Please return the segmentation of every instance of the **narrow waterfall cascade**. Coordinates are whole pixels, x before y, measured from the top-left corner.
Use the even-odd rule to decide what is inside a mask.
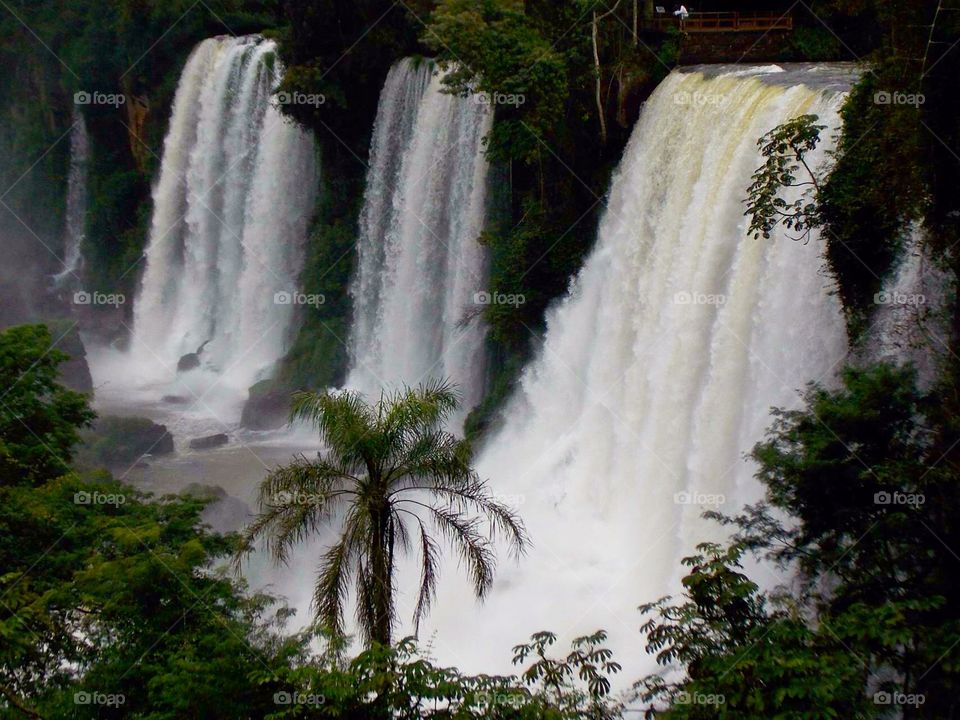
[[[83,114],[75,109],[70,132],[70,161],[65,213],[66,218],[64,236],[63,269],[54,276],[54,283],[58,286],[76,283],[79,279],[78,274],[82,266],[82,244],[84,239],[87,203],[87,189],[89,154],[89,138]]]
[[[375,395],[380,389],[442,377],[459,384],[467,410],[478,401],[482,390],[484,329],[478,315],[477,296],[486,286],[486,256],[478,240],[484,226],[488,166],[484,156],[483,139],[493,124],[489,106],[470,98],[458,98],[442,92],[441,76],[430,62],[404,59],[391,69],[382,92],[375,126],[358,242],[359,264],[352,288],[355,310],[350,346],[352,367],[346,385]]]
[[[456,573],[447,573],[425,630],[437,657],[466,670],[508,671],[510,648],[538,630],[553,629],[563,640],[604,627],[630,681],[650,668],[638,630],[642,621],[637,606],[678,590],[681,557],[692,554],[698,542],[723,539],[725,532],[700,514],[711,509],[734,513],[760,493],[745,453],[763,436],[773,406],[796,408],[806,381],[830,382],[849,354],[843,319],[824,265],[819,237],[805,244],[779,234],[768,240],[749,237],[743,204],[752,174],[761,162],[756,140],[774,127],[800,114],[815,113],[827,128],[812,163],[824,163],[839,125],[837,109],[852,76],[850,67],[815,66],[749,68],[720,66],[674,71],[647,101],[612,184],[596,245],[566,298],[549,312],[545,343],[504,412],[503,426],[480,453],[479,469],[503,501],[513,504],[527,523],[534,547],[519,563],[502,558],[494,591],[483,605],[477,605]]]
[[[950,301],[954,294],[949,272],[937,265],[930,250],[925,244],[926,235],[922,228],[915,227],[905,244],[897,267],[874,298],[876,309],[871,319],[863,354],[867,361],[886,360],[900,363],[909,361],[916,367],[920,384],[928,388],[937,378],[937,362],[948,350],[950,331],[949,321]]]
[[[178,83],[158,181],[153,192],[154,208],[141,287],[135,304],[132,351],[143,365],[154,369],[153,379],[173,380],[180,357],[198,351],[202,370],[211,373],[226,386],[241,392],[263,375],[286,350],[294,317],[299,276],[303,263],[307,228],[314,206],[318,172],[313,138],[281,115],[272,96],[282,74],[275,43],[256,36],[206,39],[192,52]]]

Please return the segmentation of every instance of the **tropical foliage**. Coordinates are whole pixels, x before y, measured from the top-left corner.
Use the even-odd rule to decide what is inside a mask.
[[[83,395],[66,389],[57,382],[58,366],[68,357],[54,346],[47,327],[40,325],[10,328],[4,335],[4,341],[0,348],[0,462],[0,486],[19,484],[24,482],[39,483],[55,478],[68,470],[74,446],[79,442],[79,429],[90,424],[94,417]]]

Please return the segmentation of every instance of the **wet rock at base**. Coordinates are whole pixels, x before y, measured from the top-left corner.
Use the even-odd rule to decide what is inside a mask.
[[[103,466],[113,469],[120,468],[124,469],[142,462],[145,457],[169,454],[174,452],[174,441],[166,426],[155,423],[147,418],[133,417],[104,416],[99,418],[91,429],[82,433],[84,443],[78,454],[78,463],[89,466]]]
[[[197,438],[190,440],[189,445],[190,449],[210,449],[226,445],[229,441],[228,435],[223,433]]]
[[[235,532],[243,528],[253,516],[247,504],[237,498],[230,496],[222,487],[191,483],[180,493],[187,496],[210,500],[209,504],[204,508],[201,519],[219,533]]]
[[[290,389],[276,387],[271,380],[265,380],[256,384],[250,388],[248,399],[243,408],[241,419],[241,426],[253,430],[268,430],[280,428],[288,422],[290,410]]]
[[[200,357],[198,353],[190,353],[182,356],[179,360],[177,366],[177,372],[185,372],[196,368],[200,366]]]

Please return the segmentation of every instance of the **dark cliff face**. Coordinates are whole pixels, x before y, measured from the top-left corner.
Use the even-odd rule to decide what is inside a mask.
[[[69,120],[55,110],[62,105],[56,74],[49,65],[27,55],[4,69],[4,78],[0,83],[0,325],[7,326],[63,311],[61,305],[51,291],[50,276],[63,269],[59,259],[62,253],[63,220],[69,159],[69,140],[63,135],[69,131]]]
[[[56,305],[39,279],[50,273],[49,264],[37,255],[37,248],[43,249],[39,242],[14,226],[17,221],[13,214],[0,206],[0,245],[4,258],[0,266],[0,328],[23,323],[39,316]]]
[[[64,269],[64,211],[69,165],[69,142],[70,122],[54,109],[62,106],[42,66],[25,59],[20,66],[13,68],[12,73],[26,81],[18,90],[7,85],[0,99],[0,328],[40,321],[48,324],[55,346],[71,357],[60,366],[61,381],[70,388],[82,392],[93,392],[93,383],[72,302],[75,285],[70,283],[58,288],[53,277]],[[29,107],[25,100],[32,92],[51,104],[42,109]]]
[[[774,61],[783,58],[790,39],[790,31],[750,31],[740,32],[687,33],[683,37],[680,47],[680,64],[705,64],[739,62],[748,63]]]
[[[73,390],[92,393],[93,384],[76,320],[71,318],[73,289],[55,287],[53,276],[63,269],[63,207],[65,200],[69,142],[65,140],[58,143],[53,133],[63,133],[64,129],[51,124],[50,111],[35,116],[15,98],[6,95],[7,106],[0,111],[0,181],[0,328],[34,322],[48,323],[56,347],[71,356],[60,368],[62,382]],[[43,144],[48,141],[47,154],[43,156]]]
[[[57,348],[68,355],[70,359],[60,365],[60,380],[68,387],[79,392],[92,393],[94,389],[90,369],[87,361],[86,350],[80,337],[79,324],[75,319],[60,319],[47,322],[53,340]]]

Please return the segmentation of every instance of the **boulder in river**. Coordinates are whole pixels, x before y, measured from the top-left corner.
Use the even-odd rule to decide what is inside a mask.
[[[142,461],[143,457],[169,454],[174,452],[174,441],[167,428],[146,418],[131,417],[104,416],[99,418],[91,429],[83,433],[84,444],[77,458],[85,465],[125,469]]]
[[[208,500],[208,505],[204,508],[201,518],[204,522],[212,527],[214,531],[221,533],[235,532],[241,530],[249,521],[252,516],[250,509],[247,504],[235,497],[229,495],[222,487],[192,483],[181,491],[182,495]]]
[[[207,340],[193,353],[189,353],[184,355],[179,359],[177,367],[177,372],[186,372],[199,367],[201,363],[200,358],[205,346],[211,341]]]
[[[279,428],[286,424],[289,420],[291,402],[289,389],[277,386],[272,380],[264,380],[250,387],[248,399],[243,408],[241,419],[241,426],[252,430],[269,430]]]
[[[78,392],[87,393],[93,393],[93,382],[86,355],[86,351],[75,322],[59,319],[59,320],[45,320],[57,349],[68,355],[68,359],[59,365],[59,381],[69,388]]]
[[[190,440],[189,445],[190,449],[210,449],[226,445],[229,441],[228,435],[224,433],[220,433]]]

